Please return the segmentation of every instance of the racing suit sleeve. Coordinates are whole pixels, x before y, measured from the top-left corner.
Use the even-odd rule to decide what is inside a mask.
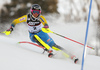
[[[44,16],[41,15],[40,18],[41,23],[45,26],[46,25],[48,25],[46,20]]]
[[[16,24],[24,22],[27,22],[27,15],[25,15],[23,16],[18,18],[13,21],[11,25],[13,27],[15,27]]]

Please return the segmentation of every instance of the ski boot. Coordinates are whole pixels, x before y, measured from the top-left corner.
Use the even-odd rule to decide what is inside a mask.
[[[71,56],[71,59],[73,59],[75,64],[76,64],[79,59],[74,56]]]
[[[44,50],[43,53],[44,55],[45,51],[48,51],[46,48],[42,49]]]
[[[53,55],[52,51],[53,52],[52,50],[49,50],[45,48],[43,52],[44,53],[46,51],[49,53],[48,56],[49,57],[51,58]]]
[[[53,55],[52,51],[53,52],[52,50],[48,50],[48,54],[49,52],[48,57],[50,57],[50,59]]]
[[[79,59],[77,57],[74,61],[75,65]]]
[[[49,57],[51,57],[49,58],[53,57],[53,53],[49,53],[48,56]]]

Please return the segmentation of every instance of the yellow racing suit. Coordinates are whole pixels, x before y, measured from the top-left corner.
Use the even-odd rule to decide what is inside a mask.
[[[14,20],[11,25],[12,27],[16,27],[14,26],[19,23],[26,22],[28,25],[28,29],[30,38],[32,42],[35,42],[41,46],[45,47],[48,51],[50,48],[50,47],[57,51],[65,50],[63,48],[57,45],[56,44],[53,40],[48,34],[43,32],[41,29],[43,26],[48,25],[46,20],[44,16],[40,15],[40,17],[36,19],[31,16],[33,15],[29,14],[26,14],[28,15],[25,15],[19,18]],[[64,54],[65,55],[68,57],[70,56],[68,55],[64,52],[62,51]]]
[[[47,25],[47,22],[44,16],[40,15],[41,16],[37,19],[33,18],[31,14],[26,14],[28,15],[25,15],[19,18],[14,20],[11,25],[12,27],[16,27],[14,26],[19,23],[26,22],[28,25],[28,29],[30,38],[32,42],[35,42],[42,46],[43,46],[48,49],[51,47],[51,48],[55,45],[56,45],[52,38],[46,33],[45,33],[40,29],[44,26]]]
[[[14,20],[11,25],[13,28],[16,24],[24,22],[27,22],[28,26],[28,28],[29,32],[34,33],[36,33],[40,31],[43,26],[47,24],[47,22],[44,16],[40,15],[39,19],[31,18],[33,17],[29,14],[27,15],[25,15],[19,18]]]

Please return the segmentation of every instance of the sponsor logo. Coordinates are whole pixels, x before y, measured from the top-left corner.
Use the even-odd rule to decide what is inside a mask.
[[[25,20],[25,17],[22,17],[24,18],[19,19],[19,21]]]
[[[49,42],[51,40],[49,39],[46,41]]]
[[[41,18],[39,18],[42,20],[43,23],[45,21]]]
[[[28,25],[35,25],[41,23],[39,22],[29,22]]]

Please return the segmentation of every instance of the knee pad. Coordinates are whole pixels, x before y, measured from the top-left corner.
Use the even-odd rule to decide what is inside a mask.
[[[36,41],[37,41],[44,47],[49,50],[50,48],[50,46],[43,41],[38,35],[34,35]]]
[[[34,41],[39,45],[45,47],[34,37],[33,36]]]

